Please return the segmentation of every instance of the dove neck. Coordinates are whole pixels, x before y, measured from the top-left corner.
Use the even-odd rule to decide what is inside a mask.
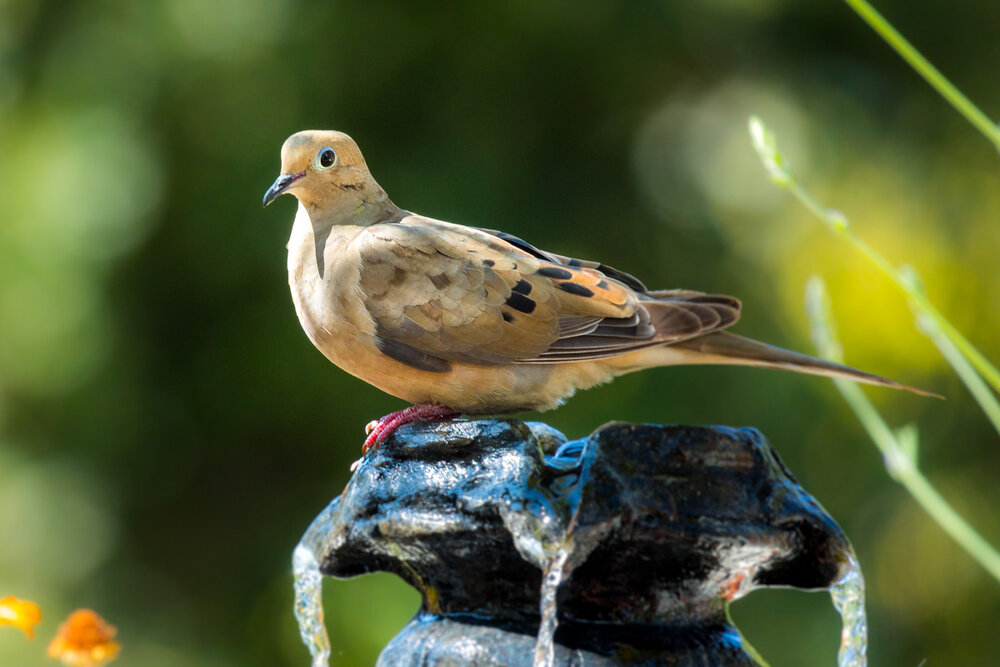
[[[346,198],[331,206],[307,205],[307,211],[315,233],[326,230],[334,226],[341,225],[366,226],[397,219],[402,215],[401,209],[394,204],[382,188],[376,185],[367,188],[364,196]]]

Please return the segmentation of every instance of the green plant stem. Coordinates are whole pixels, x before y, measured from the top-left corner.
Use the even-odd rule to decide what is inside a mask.
[[[1000,434],[1000,403],[980,376],[948,337],[939,330],[935,321],[922,317],[918,313],[918,324],[930,338],[966,386],[995,428]]]
[[[935,325],[952,343],[995,391],[1000,392],[1000,373],[930,302],[913,276],[900,271],[862,239],[851,231],[847,219],[843,214],[823,206],[798,182],[791,168],[777,148],[775,139],[757,116],[749,118],[748,128],[754,145],[764,167],[775,184],[792,192],[798,200],[820,219],[835,233],[846,239],[878,268],[907,296],[912,309],[933,321]]]
[[[960,515],[948,504],[917,468],[911,457],[907,456],[887,425],[858,386],[847,381],[837,380],[836,385],[878,446],[884,457],[891,476],[903,485],[911,495],[942,529],[996,579],[1000,582],[1000,554]]]
[[[825,209],[797,182],[793,182],[790,189],[810,210],[826,221],[833,231],[846,239],[898,287],[910,301],[911,308],[919,314],[923,314],[932,320],[936,328],[968,359],[970,364],[993,386],[996,391],[1000,392],[1000,373],[934,306],[913,282],[904,278],[898,269],[861,238],[845,226],[837,224],[829,219],[830,212]]]
[[[943,498],[916,467],[915,452],[908,452],[857,384],[846,380],[836,379],[835,384],[882,454],[885,465],[891,477],[900,483],[942,529],[998,581],[1000,581],[1000,554],[983,538]],[[821,356],[837,363],[843,363],[840,345],[833,332],[825,288],[821,280],[815,277],[810,283],[807,305],[817,347]]]
[[[925,58],[876,10],[865,0],[845,0],[845,2],[939,93],[961,114],[1000,150],[1000,128],[976,106]]]
[[[790,190],[800,202],[821,219],[836,233],[847,240],[897,286],[908,298],[911,308],[918,314],[930,318],[935,327],[996,391],[1000,393],[1000,372],[933,306],[919,287],[912,280],[908,280],[899,270],[860,237],[852,232],[840,214],[824,207],[795,180],[791,178],[784,187]],[[1000,421],[994,423],[1000,432]],[[986,406],[981,403],[985,412]]]
[[[757,663],[758,667],[770,667],[768,662],[762,656],[746,639],[738,628],[733,620],[729,602],[724,602],[725,617],[731,627],[735,629],[740,636],[744,651],[749,654],[752,659]]]
[[[776,147],[774,138],[758,118],[750,117],[749,128],[754,146],[773,182],[792,191],[797,198],[836,233],[844,237],[904,292],[921,328],[931,337],[968,386],[990,419],[1000,419],[1000,409],[982,378],[1000,391],[1000,373],[930,304],[913,272],[896,268],[862,239],[850,231],[848,221],[841,213],[824,207],[798,183],[790,167]],[[897,435],[884,421],[857,385],[845,380],[834,381],[880,450],[889,475],[902,484],[927,513],[964,549],[996,579],[1000,582],[1000,554],[954,511],[921,474],[916,463],[916,430],[910,427]],[[838,362],[842,361],[841,349],[834,332],[825,289],[821,280],[817,278],[810,281],[807,303],[816,344],[822,356]]]

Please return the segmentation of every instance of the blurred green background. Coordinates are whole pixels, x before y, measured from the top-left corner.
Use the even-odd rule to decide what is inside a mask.
[[[308,665],[291,613],[290,553],[312,518],[344,486],[367,420],[403,406],[327,363],[299,330],[286,285],[284,248],[295,206],[289,197],[262,212],[261,196],[278,172],[280,142],[299,128],[337,128],[357,138],[376,177],[400,206],[437,217],[512,232],[544,248],[629,269],[653,287],[684,287],[739,295],[746,306],[738,332],[811,352],[803,303],[805,279],[819,272],[829,283],[849,363],[949,396],[942,402],[875,388],[868,392],[895,425],[915,420],[921,428],[921,463],[934,484],[995,544],[1000,542],[1000,442],[887,282],[765,178],[745,132],[748,114],[762,115],[809,189],[850,216],[857,231],[896,262],[910,262],[923,274],[932,300],[991,358],[1000,360],[1000,226],[1000,160],[995,152],[842,3],[771,0],[442,3],[276,0],[0,0],[0,591],[41,603],[45,619],[34,642],[0,628],[0,666],[49,665],[43,651],[59,620],[74,607],[94,607],[120,629],[121,667]],[[1000,664],[1000,589],[888,480],[873,446],[827,380],[745,369],[685,368],[648,371],[580,395],[544,419],[576,438],[609,420],[754,425],[767,435],[799,478],[851,535],[868,580],[873,665]],[[950,4],[885,1],[878,5],[919,48],[989,113],[1000,113],[998,2],[986,0]],[[734,618],[771,665],[834,664],[840,624],[825,594],[762,590],[735,604]],[[416,594],[388,575],[326,584],[327,617],[337,665],[367,665],[417,608]]]

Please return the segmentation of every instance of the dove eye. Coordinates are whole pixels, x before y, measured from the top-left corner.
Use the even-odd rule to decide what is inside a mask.
[[[333,149],[325,146],[317,155],[316,162],[317,167],[321,169],[328,169],[334,166],[337,162],[337,155]]]

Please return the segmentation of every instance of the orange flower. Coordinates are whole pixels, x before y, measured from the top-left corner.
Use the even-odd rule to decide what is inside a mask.
[[[56,636],[48,646],[49,657],[57,658],[70,667],[98,667],[115,658],[122,647],[116,642],[112,641],[117,631],[115,627],[108,624],[94,611],[87,609],[81,609],[74,612],[60,626]]]
[[[13,626],[21,629],[29,639],[34,637],[34,626],[41,621],[41,613],[37,604],[11,596],[0,598],[0,626],[7,625]]]

